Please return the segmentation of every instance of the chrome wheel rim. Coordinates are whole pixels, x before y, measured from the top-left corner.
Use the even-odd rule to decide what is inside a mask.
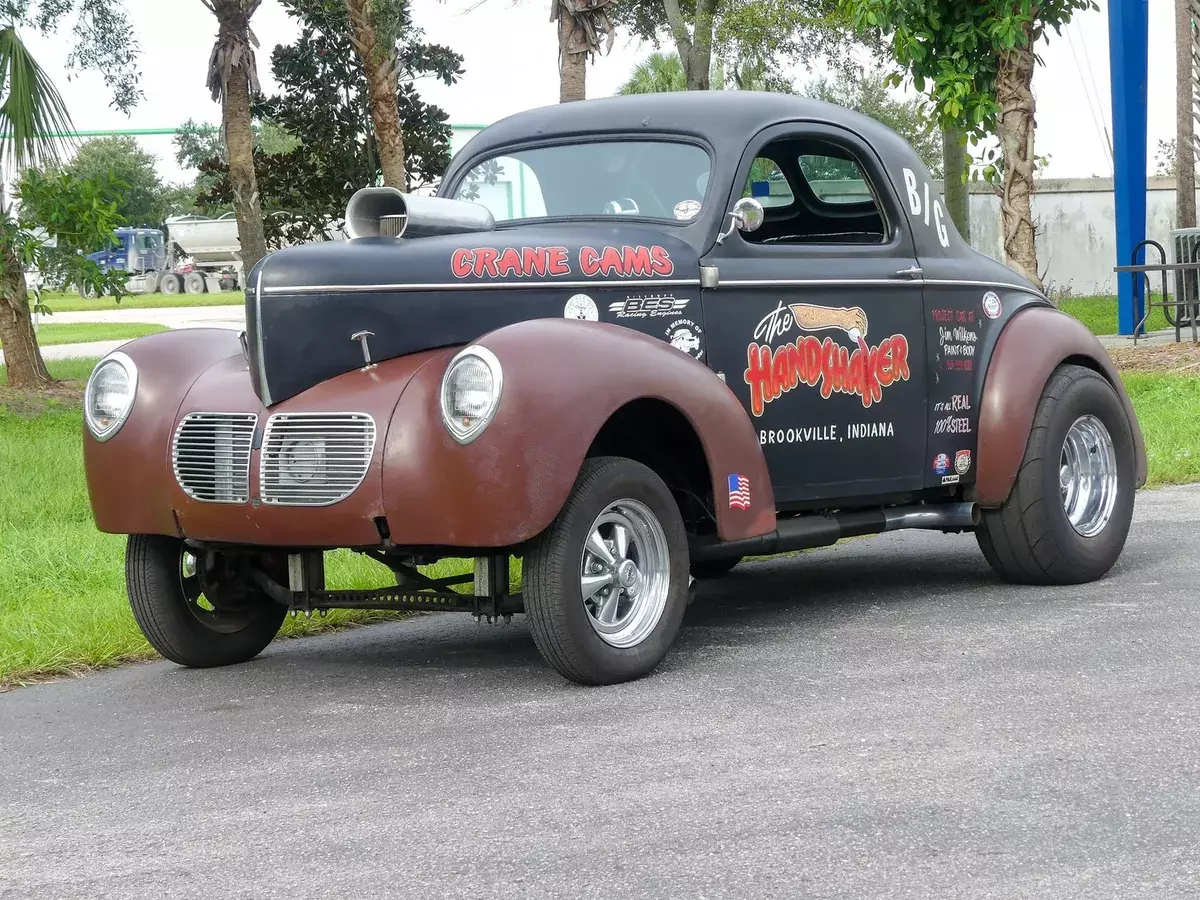
[[[594,521],[586,537],[580,569],[580,584],[582,600],[591,627],[603,641],[616,648],[629,648],[638,645],[654,631],[664,612],[670,587],[670,556],[664,529],[650,509],[638,500],[624,499],[610,504]]]
[[[1077,533],[1085,537],[1092,537],[1104,530],[1112,516],[1118,493],[1119,478],[1115,447],[1109,432],[1102,422],[1094,416],[1086,415],[1077,419],[1068,430],[1061,453],[1059,482],[1062,504],[1068,520]]]

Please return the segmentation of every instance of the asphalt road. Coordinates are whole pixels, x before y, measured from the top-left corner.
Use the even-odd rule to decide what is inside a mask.
[[[695,898],[1167,898],[1200,896],[1200,605],[1196,558],[1200,488],[1144,492],[1130,544],[1113,574],[1098,585],[1053,590],[999,586],[970,538],[905,532],[740,569],[692,605],[677,648],[657,674],[638,683],[598,690],[569,686],[541,664],[524,624],[488,627],[450,613],[274,646],[255,663],[219,671],[187,671],[160,662],[0,695],[0,896],[18,898],[466,897]]]

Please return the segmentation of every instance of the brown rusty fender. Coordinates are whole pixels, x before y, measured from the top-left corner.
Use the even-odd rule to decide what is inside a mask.
[[[503,393],[495,419],[475,442],[461,446],[445,432],[438,406],[442,374],[458,348],[444,348],[397,358],[333,378],[267,410],[253,392],[240,345],[232,332],[172,332],[141,339],[124,348],[139,367],[138,393],[129,419],[113,439],[103,444],[84,434],[89,487],[97,527],[111,533],[165,533],[207,541],[295,547],[375,546],[381,542],[376,517],[385,516],[395,545],[479,548],[513,546],[534,537],[550,524],[564,503],[594,438],[611,415],[633,400],[656,399],[678,410],[691,424],[701,443],[712,480],[718,533],[723,540],[739,540],[775,530],[774,500],[757,436],[738,400],[711,371],[665,343],[616,326],[562,319],[540,319],[509,325],[477,341],[497,355],[503,368]],[[376,419],[378,439],[367,476],[354,494],[335,505],[315,508],[197,502],[177,485],[170,464],[171,437],[177,422],[190,412],[253,412],[259,414],[259,435],[270,413],[367,411]],[[725,506],[729,473],[746,474],[755,486],[752,508],[743,511]],[[252,502],[258,495],[258,450],[250,465]]]
[[[1107,353],[1094,335],[1074,318],[1051,307],[1030,305],[1017,312],[1005,326],[994,349],[984,382],[978,428],[977,475],[973,499],[983,507],[999,507],[1007,498],[1017,477],[1042,392],[1053,371],[1061,364],[1075,362],[1097,370],[1110,382],[1124,407],[1134,438],[1136,487],[1146,484],[1147,464],[1144,439],[1130,399]]]

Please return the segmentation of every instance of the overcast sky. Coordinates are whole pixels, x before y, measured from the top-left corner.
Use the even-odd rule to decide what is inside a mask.
[[[414,17],[430,41],[447,44],[464,56],[465,76],[451,88],[432,82],[421,87],[424,97],[445,107],[453,123],[486,124],[515,111],[557,102],[556,37],[549,20],[549,0],[487,0],[470,12],[477,0],[413,0]],[[198,0],[126,0],[142,51],[144,99],[129,117],[108,107],[110,98],[99,76],[88,74],[68,80],[64,65],[70,37],[37,38],[29,34],[36,56],[62,90],[77,129],[172,128],[190,117],[217,124],[221,116],[204,87],[207,61],[215,31],[215,19]],[[1041,48],[1045,65],[1034,76],[1038,107],[1037,154],[1051,156],[1047,177],[1111,176],[1112,168],[1104,128],[1111,134],[1107,10],[1077,16],[1061,37]],[[1172,0],[1150,0],[1149,155],[1152,161],[1158,138],[1174,137],[1174,33]],[[588,68],[588,97],[610,96],[651,48],[619,37],[613,51]],[[261,44],[259,67],[265,91],[274,89],[268,57],[274,45],[292,40],[299,31],[276,0],[264,0],[252,24]],[[143,138],[146,148],[159,157],[161,174],[170,181],[185,178],[172,159],[170,138]]]

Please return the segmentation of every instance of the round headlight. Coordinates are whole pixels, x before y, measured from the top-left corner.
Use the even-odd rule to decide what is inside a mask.
[[[456,355],[449,365],[443,378],[441,392],[441,408],[443,421],[451,436],[461,444],[469,443],[479,436],[495,415],[502,393],[502,373],[499,361],[491,351],[479,346],[469,346]]]
[[[85,392],[84,405],[85,420],[91,434],[99,441],[106,441],[120,429],[131,411],[137,387],[137,367],[125,353],[115,352],[105,357],[96,367],[88,380]]]

